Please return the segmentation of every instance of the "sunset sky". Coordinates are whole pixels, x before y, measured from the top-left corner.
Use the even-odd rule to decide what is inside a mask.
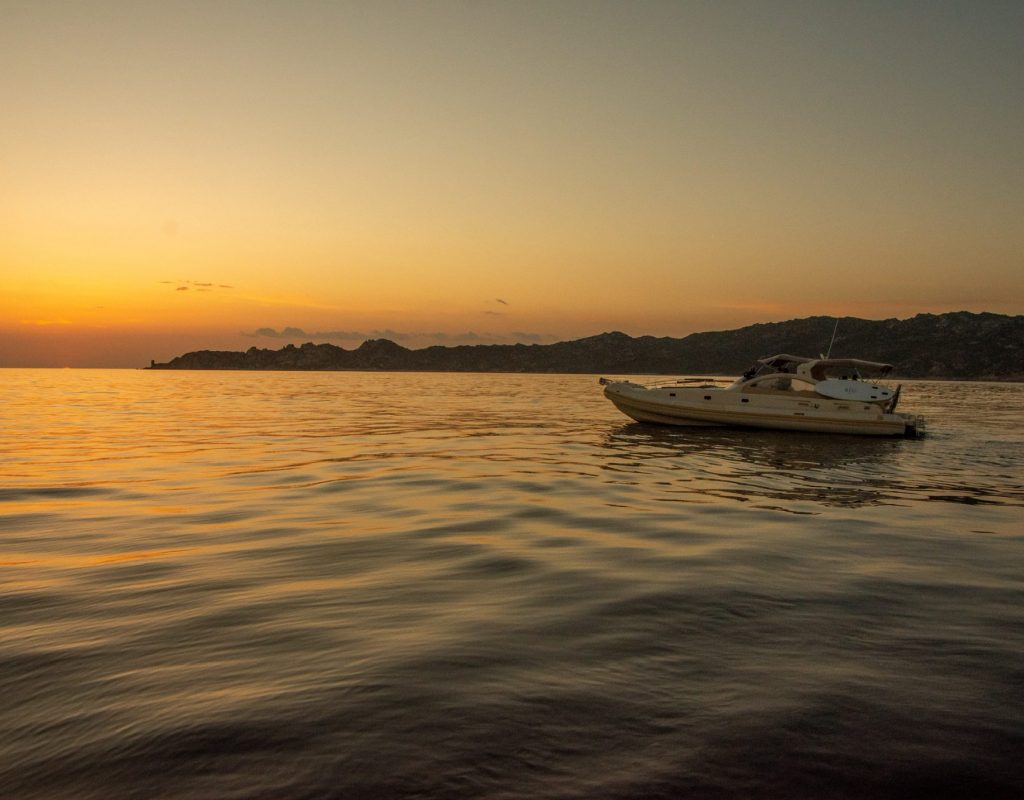
[[[194,349],[242,349],[313,340],[354,347],[365,337],[389,336],[409,346],[470,341],[553,341],[610,331],[671,336],[820,314],[883,318],[962,309],[1024,314],[1024,3],[1018,2],[215,2],[0,2],[0,366],[141,366]]]

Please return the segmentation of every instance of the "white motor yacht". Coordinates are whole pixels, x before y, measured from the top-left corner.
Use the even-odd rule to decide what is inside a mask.
[[[893,371],[892,365],[854,359],[808,358],[781,354],[759,360],[731,385],[724,386],[681,380],[668,384],[645,386],[626,380],[600,379],[606,397],[622,412],[637,421],[684,426],[733,426],[831,433],[915,437],[923,434],[926,425],[922,416],[895,411],[900,398],[900,386],[893,390],[872,381]]]

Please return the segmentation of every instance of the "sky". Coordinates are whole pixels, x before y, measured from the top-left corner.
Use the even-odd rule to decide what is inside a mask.
[[[352,348],[366,338],[389,337],[409,347],[470,342],[552,342],[609,331],[670,336],[822,314],[883,318],[958,310],[1024,314],[1024,2],[529,2],[398,2],[217,2],[0,2],[0,366],[138,367],[196,349],[244,349],[318,340]]]

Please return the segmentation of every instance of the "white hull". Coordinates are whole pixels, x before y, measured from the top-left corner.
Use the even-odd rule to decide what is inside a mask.
[[[607,383],[604,394],[620,411],[637,421],[682,426],[722,426],[878,436],[914,436],[923,430],[923,421],[913,415],[884,412],[879,405],[818,397],[784,397],[750,394],[716,388],[663,387],[649,388],[623,381]]]

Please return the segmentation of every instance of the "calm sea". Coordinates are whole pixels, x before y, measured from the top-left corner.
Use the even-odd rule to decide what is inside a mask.
[[[927,416],[931,432],[920,441],[784,433],[665,429],[632,423],[603,399],[595,376],[6,370],[0,372],[0,790],[1,798],[600,798],[1020,796],[1024,789],[1024,384],[905,382],[903,406]]]

